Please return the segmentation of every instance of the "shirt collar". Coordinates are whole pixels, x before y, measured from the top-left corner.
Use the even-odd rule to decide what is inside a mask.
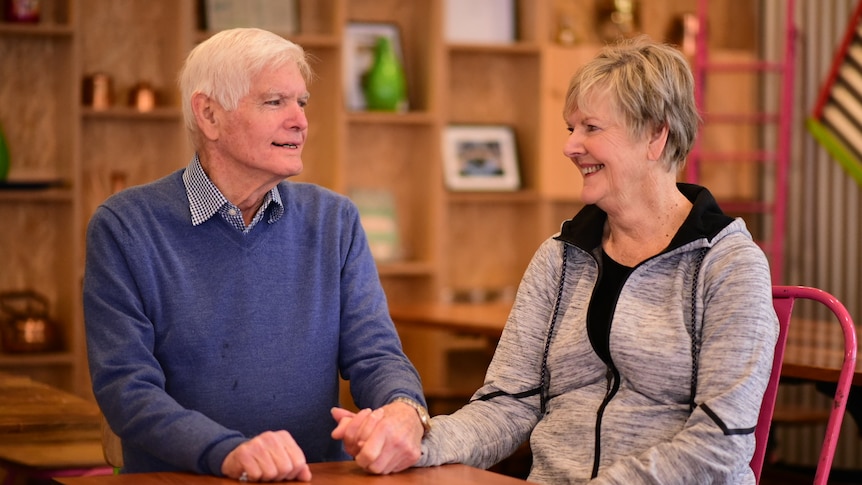
[[[708,189],[704,187],[686,183],[677,183],[677,188],[692,204],[692,209],[666,250],[675,249],[695,240],[704,238],[711,242],[727,225],[733,222],[734,218],[724,214]],[[607,218],[607,214],[595,205],[586,205],[571,219],[562,223],[561,232],[554,238],[589,251],[600,246],[605,222]]]
[[[196,154],[183,174],[183,178],[190,207],[192,225],[197,226],[208,220],[219,211],[221,207],[230,203],[210,179],[202,168],[198,155]],[[284,208],[277,185],[269,191],[264,198],[261,210],[265,210],[269,205],[273,206],[267,223],[273,223],[280,219],[284,212]]]

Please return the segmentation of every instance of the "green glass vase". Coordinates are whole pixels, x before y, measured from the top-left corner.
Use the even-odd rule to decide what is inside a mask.
[[[2,124],[0,124],[0,182],[7,180],[10,164],[10,160],[7,142],[3,131]]]
[[[366,109],[380,111],[406,111],[406,83],[403,68],[397,57],[390,40],[385,37],[379,37],[375,45],[373,64],[365,76],[363,84],[363,90],[366,100]]]

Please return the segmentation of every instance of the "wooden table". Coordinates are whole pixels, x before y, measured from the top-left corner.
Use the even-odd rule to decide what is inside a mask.
[[[0,443],[22,440],[39,440],[44,441],[56,438],[61,439],[70,435],[77,436],[91,432],[94,437],[98,437],[100,413],[96,404],[79,397],[23,376],[5,373],[0,373]]]
[[[843,358],[843,339],[840,326],[837,321],[827,321],[821,322],[801,320],[792,320],[782,371],[782,376],[826,382],[836,382]],[[426,304],[390,305],[390,314],[397,325],[420,326],[499,338],[507,319],[511,305],[494,303],[486,304]],[[862,386],[862,358],[857,363],[853,384]]]
[[[412,468],[400,473],[382,476],[368,474],[352,461],[347,462],[316,463],[310,465],[312,473],[312,484],[336,485],[340,484],[361,485],[365,484],[384,485],[429,485],[514,484],[529,483],[518,479],[463,465],[448,465],[426,468]],[[68,485],[197,485],[237,484],[238,480],[182,473],[160,473],[132,474],[92,477],[56,478],[57,482]]]
[[[480,335],[499,339],[511,308],[511,303],[485,303],[477,304],[463,303],[449,304],[419,303],[421,304],[400,305],[394,304],[390,305],[390,314],[395,324],[433,328],[456,332]]]
[[[844,355],[843,348],[843,336],[840,325],[835,321],[792,320],[790,325],[781,376],[824,382],[837,382]],[[853,386],[862,386],[862,360],[857,359],[853,380]]]
[[[14,483],[16,474],[34,477],[51,477],[64,474],[111,473],[103,457],[101,444],[100,413],[96,404],[79,397],[22,376],[0,373],[0,467],[8,471],[4,483]]]

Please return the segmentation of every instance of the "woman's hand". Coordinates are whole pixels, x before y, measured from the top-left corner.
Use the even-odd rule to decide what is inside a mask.
[[[378,474],[387,474],[402,471],[415,464],[421,456],[421,441],[424,431],[415,409],[405,403],[395,402],[374,410],[364,409],[356,414],[342,408],[333,408],[331,412],[338,424],[331,436],[344,442],[346,451],[354,457],[358,465],[367,471]]]

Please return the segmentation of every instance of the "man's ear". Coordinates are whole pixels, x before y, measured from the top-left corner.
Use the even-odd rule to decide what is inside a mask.
[[[662,125],[654,129],[650,136],[648,143],[648,159],[657,161],[661,159],[663,151],[666,146],[669,134],[669,130],[667,124],[662,124]]]
[[[216,115],[217,105],[209,96],[199,92],[195,92],[192,96],[191,101],[192,110],[199,130],[204,137],[210,140],[214,140],[218,139],[219,131],[219,121]]]

